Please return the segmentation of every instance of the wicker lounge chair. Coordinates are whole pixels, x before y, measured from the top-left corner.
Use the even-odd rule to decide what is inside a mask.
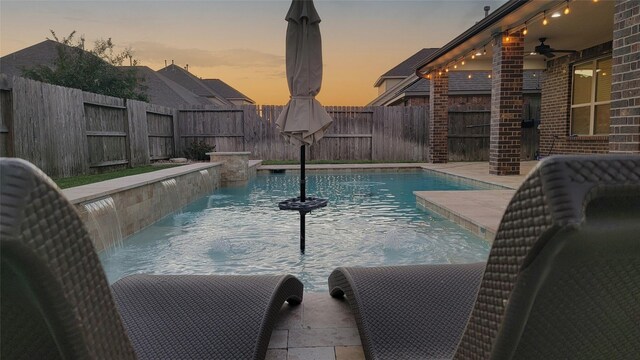
[[[4,359],[49,359],[56,358],[79,359],[132,359],[136,358],[163,359],[203,358],[210,359],[260,359],[265,357],[276,318],[283,303],[298,304],[302,301],[302,284],[293,276],[164,276],[138,275],[121,279],[110,289],[90,239],[73,206],[64,198],[50,179],[31,164],[17,159],[0,159],[0,178],[1,330],[0,357]]]
[[[332,296],[341,297],[345,294],[355,316],[367,359],[489,359],[619,359],[636,358],[640,352],[640,156],[611,156],[562,156],[546,159],[535,168],[515,194],[505,212],[486,264],[405,266],[373,268],[338,268],[329,277],[329,288]]]

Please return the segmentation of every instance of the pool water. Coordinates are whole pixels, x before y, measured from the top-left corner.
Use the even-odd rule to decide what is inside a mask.
[[[327,279],[331,271],[337,266],[374,266],[404,264],[445,263],[461,263],[483,261],[488,257],[489,246],[487,242],[444,218],[416,207],[416,201],[413,190],[466,190],[478,188],[420,171],[392,173],[307,174],[307,194],[329,199],[328,207],[314,211],[306,216],[306,254],[299,253],[299,213],[294,211],[280,211],[277,202],[299,195],[299,174],[260,174],[243,187],[222,188],[126,239],[123,246],[103,252],[101,258],[110,282],[135,273],[176,274],[260,274],[289,273],[298,277],[305,285],[305,291],[327,291]]]

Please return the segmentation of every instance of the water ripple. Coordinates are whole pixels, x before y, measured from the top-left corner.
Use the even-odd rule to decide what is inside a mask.
[[[326,291],[328,274],[337,266],[371,266],[428,263],[459,263],[485,260],[488,254],[488,243],[445,219],[417,208],[413,190],[464,190],[470,188],[419,172],[395,174],[381,173],[363,174],[312,175],[307,177],[308,193],[329,199],[329,205],[306,216],[306,255],[299,254],[299,213],[277,210],[277,202],[299,194],[299,176],[283,174],[257,177],[244,188],[221,189],[196,201],[177,214],[168,216],[142,231],[125,240],[125,244],[101,255],[101,259],[111,282],[130,274],[139,273],[174,274],[258,274],[291,273],[305,282],[305,291]]]

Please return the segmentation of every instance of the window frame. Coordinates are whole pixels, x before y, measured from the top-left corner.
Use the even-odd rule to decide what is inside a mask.
[[[602,60],[612,59],[612,55],[610,54],[605,55],[590,59],[573,63],[571,67],[571,73],[570,92],[571,90],[569,117],[570,120],[569,125],[569,135],[574,136],[572,135],[584,137],[591,136],[606,136],[609,134],[595,134],[595,126],[596,106],[611,104],[611,98],[606,101],[596,101],[597,93],[597,63]],[[575,71],[575,67],[591,63],[593,73],[591,87],[590,101],[585,103],[578,104],[574,104]],[[585,108],[589,107],[590,112],[589,125],[589,134],[576,134],[572,133],[573,117],[573,109],[578,108]],[[612,69],[610,72],[610,76],[612,76]]]

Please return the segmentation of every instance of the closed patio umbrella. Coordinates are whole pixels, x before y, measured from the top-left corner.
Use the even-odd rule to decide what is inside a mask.
[[[286,74],[291,97],[290,101],[286,104],[276,123],[282,134],[292,144],[300,146],[301,166],[300,197],[286,200],[278,204],[281,210],[296,210],[300,212],[300,249],[304,254],[305,246],[305,215],[310,211],[326,205],[326,200],[305,196],[305,146],[312,145],[322,138],[326,129],[331,125],[332,119],[315,97],[320,92],[322,77],[322,61],[321,38],[319,27],[320,18],[311,0],[293,0],[285,19],[288,23],[286,37]]]

